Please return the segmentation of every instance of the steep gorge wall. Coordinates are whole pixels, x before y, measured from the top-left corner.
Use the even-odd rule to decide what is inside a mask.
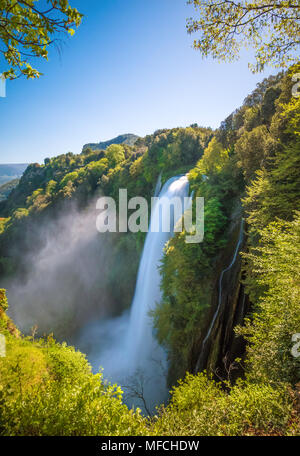
[[[234,215],[231,223],[229,239],[227,246],[216,262],[215,271],[216,271],[211,299],[211,303],[210,310],[207,316],[207,320],[192,348],[190,363],[190,371],[196,373],[205,370],[212,372],[222,378],[227,379],[233,362],[236,357],[242,357],[245,350],[245,344],[242,338],[235,335],[234,330],[235,326],[242,324],[245,316],[249,310],[250,304],[242,283],[242,271],[241,267],[242,263],[240,251],[244,249],[246,242],[245,227],[241,215],[241,210],[238,214]],[[240,244],[238,246],[241,228],[243,233]],[[220,292],[220,279],[223,269],[224,271],[221,283],[221,295]],[[231,268],[228,269],[234,258],[236,252],[236,257]]]

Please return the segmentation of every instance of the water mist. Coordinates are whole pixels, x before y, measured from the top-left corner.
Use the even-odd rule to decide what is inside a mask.
[[[170,210],[169,201],[175,197],[181,201],[181,208],[184,207],[184,197],[188,197],[189,189],[187,176],[178,176],[170,179],[165,183],[159,194],[159,201],[152,210],[151,219],[139,267],[134,297],[130,311],[117,318],[93,323],[84,328],[78,341],[78,345],[85,349],[92,364],[97,370],[101,365],[104,369],[104,377],[113,382],[117,382],[123,387],[127,404],[141,407],[145,413],[154,412],[155,406],[165,401],[168,397],[166,381],[167,365],[167,359],[165,351],[156,341],[152,324],[152,320],[148,313],[161,301],[160,279],[159,268],[166,243],[172,235],[174,227],[177,221],[174,214],[179,214],[174,209],[169,232],[163,232],[162,225],[162,216],[166,210]],[[151,231],[151,225],[160,226],[158,232]]]

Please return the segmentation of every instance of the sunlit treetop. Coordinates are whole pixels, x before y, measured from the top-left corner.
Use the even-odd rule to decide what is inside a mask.
[[[281,67],[285,68],[299,60],[300,28],[300,0],[253,0],[249,1],[217,0],[188,0],[188,4],[193,4],[198,14],[198,19],[191,18],[187,19],[187,30],[191,34],[196,32],[200,34],[199,38],[194,40],[193,47],[201,52],[204,57],[211,56],[216,59],[230,61],[237,59],[242,48],[254,49],[256,62],[248,65],[254,73],[262,71],[266,63],[276,68]]]
[[[5,78],[13,79],[24,75],[28,78],[38,78],[41,74],[38,70],[32,67],[31,62],[33,58],[40,58],[48,59],[48,50],[50,45],[54,43],[58,48],[61,41],[60,35],[69,33],[72,36],[75,32],[75,28],[79,26],[81,22],[82,16],[76,9],[70,6],[68,0],[46,0],[42,2],[38,0],[0,0],[0,52],[4,57],[8,65],[8,69],[2,73]]]

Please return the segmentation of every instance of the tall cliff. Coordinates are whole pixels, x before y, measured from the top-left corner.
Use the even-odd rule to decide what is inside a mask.
[[[235,335],[234,330],[235,326],[242,324],[245,316],[249,308],[249,300],[244,291],[244,287],[242,283],[242,263],[240,253],[245,247],[246,243],[245,223],[242,217],[240,208],[233,214],[229,230],[230,234],[228,243],[221,255],[217,258],[215,266],[215,276],[209,311],[205,323],[201,329],[199,336],[192,347],[190,363],[190,370],[195,373],[205,370],[212,372],[224,380],[233,373],[234,362],[235,358],[244,356],[245,344],[242,338]]]

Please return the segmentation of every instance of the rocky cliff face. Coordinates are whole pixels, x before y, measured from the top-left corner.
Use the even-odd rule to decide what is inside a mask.
[[[217,259],[216,266],[216,277],[212,293],[210,311],[207,317],[206,323],[192,349],[190,364],[190,370],[195,373],[199,372],[205,369],[216,374],[223,379],[232,378],[234,374],[232,363],[236,357],[242,357],[245,350],[245,345],[243,339],[235,336],[234,327],[243,322],[245,316],[249,309],[249,301],[244,292],[244,287],[242,283],[242,276],[240,251],[245,247],[245,226],[239,211],[239,214],[234,215],[231,225],[230,232],[230,238],[227,247],[221,256]]]

